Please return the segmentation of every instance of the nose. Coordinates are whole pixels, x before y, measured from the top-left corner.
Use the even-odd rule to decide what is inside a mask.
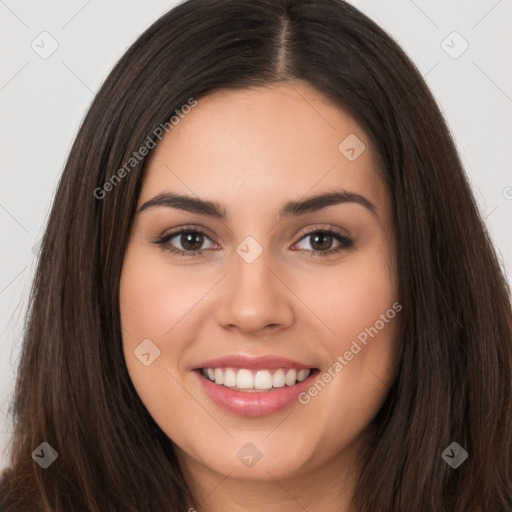
[[[273,264],[267,250],[263,252],[252,264],[247,262],[237,254],[234,255],[234,268],[227,277],[217,311],[217,322],[223,327],[230,330],[238,330],[244,334],[261,337],[272,334],[293,324],[295,317],[292,301],[294,295],[277,265]]]

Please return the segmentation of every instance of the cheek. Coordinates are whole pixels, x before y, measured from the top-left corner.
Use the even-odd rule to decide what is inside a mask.
[[[385,322],[385,329],[381,319],[398,299],[398,289],[396,285],[395,270],[390,258],[387,246],[383,244],[373,251],[369,250],[351,254],[337,266],[327,267],[316,273],[315,278],[309,278],[305,275],[292,284],[298,296],[304,298],[304,301],[317,320],[322,320],[318,327],[324,332],[322,344],[333,354],[342,353],[349,348],[351,341],[361,335],[363,339],[366,332],[378,322],[378,329],[382,330],[383,338],[392,338],[389,327],[389,322]],[[396,315],[395,311],[391,310],[390,315],[393,319]]]
[[[389,266],[389,259],[383,257],[381,250],[356,257],[325,280],[316,281],[317,286],[324,282],[323,293],[319,293],[320,287],[310,294],[313,298],[316,311],[331,331],[331,335],[324,337],[324,343],[330,355],[329,361],[303,399],[303,403],[313,411],[313,416],[329,421],[333,428],[331,433],[333,443],[339,438],[339,429],[362,429],[377,412],[385,397],[393,379],[396,366],[396,355],[400,305],[393,266]]]
[[[120,308],[124,329],[140,332],[146,331],[160,334],[170,327],[166,325],[166,308],[171,309],[173,305],[168,303],[174,294],[168,293],[176,287],[168,287],[162,277],[165,276],[144,252],[136,247],[128,247],[123,266],[120,285]]]
[[[338,300],[331,302],[330,312],[342,339],[353,339],[373,326],[378,322],[378,326],[383,327],[380,320],[381,316],[387,312],[398,299],[396,290],[390,275],[386,267],[380,263],[354,269],[344,277],[343,284],[338,294]]]
[[[162,340],[171,336],[171,332],[184,316],[188,314],[193,306],[206,291],[205,286],[193,286],[187,274],[178,268],[172,271],[160,254],[135,247],[127,251],[122,273],[120,285],[120,307],[122,324],[126,334],[131,332],[151,338]]]
[[[352,376],[350,386],[355,390],[359,388],[358,394],[365,394],[366,388],[369,395],[376,390],[376,396],[380,396],[379,387],[385,390],[390,383],[394,372],[395,356],[397,341],[398,315],[401,307],[398,303],[398,292],[394,275],[386,260],[376,253],[346,276],[345,289],[339,302],[345,305],[339,313],[337,327],[342,335],[338,339],[336,354],[345,356],[347,373]]]
[[[126,253],[120,284],[120,307],[124,356],[132,382],[139,396],[152,415],[166,414],[161,404],[172,403],[178,394],[178,387],[171,375],[176,374],[176,366],[183,351],[179,337],[172,337],[172,343],[164,341],[170,339],[173,327],[185,313],[184,306],[190,300],[184,300],[183,294],[176,291],[184,289],[182,283],[175,279],[166,279],[164,270],[143,250],[129,245]]]

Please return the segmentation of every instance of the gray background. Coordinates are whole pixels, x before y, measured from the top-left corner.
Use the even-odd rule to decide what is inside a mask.
[[[142,31],[177,2],[172,1],[98,0],[0,0],[0,39],[3,50],[0,56],[0,136],[3,143],[0,155],[0,237],[2,248],[0,256],[0,469],[6,462],[7,433],[11,431],[9,410],[27,300],[36,260],[34,252],[41,237],[58,180],[71,145],[83,117],[100,85],[116,62]],[[512,49],[512,2],[508,0],[383,0],[351,1],[371,17],[400,43],[426,79],[443,111],[451,129],[508,278],[512,282],[512,238],[510,234],[510,220],[512,216],[512,75],[510,66]],[[58,44],[56,51],[45,59],[39,53],[50,50],[52,44]],[[51,36],[39,36],[45,30]]]

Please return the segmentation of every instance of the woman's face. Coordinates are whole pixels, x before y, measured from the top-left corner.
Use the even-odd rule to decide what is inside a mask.
[[[197,474],[208,471],[245,479],[270,480],[305,475],[324,467],[343,469],[368,439],[368,426],[385,398],[394,375],[398,318],[395,248],[389,193],[377,172],[375,154],[363,129],[350,117],[305,82],[295,81],[248,90],[218,91],[197,101],[154,149],[149,159],[122,271],[120,297],[125,358],[133,384],[150,414],[176,445],[181,464]],[[340,194],[332,199],[312,199],[326,194]],[[176,194],[190,199],[171,198]]]

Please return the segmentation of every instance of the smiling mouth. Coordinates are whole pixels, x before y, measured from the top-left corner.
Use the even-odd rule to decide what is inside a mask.
[[[226,387],[236,391],[249,392],[260,392],[277,390],[283,388],[292,387],[305,380],[313,374],[318,372],[319,370],[315,368],[304,369],[292,368],[280,368],[252,370],[243,368],[219,367],[214,368],[202,368],[199,370],[203,376],[212,382],[220,386]]]

